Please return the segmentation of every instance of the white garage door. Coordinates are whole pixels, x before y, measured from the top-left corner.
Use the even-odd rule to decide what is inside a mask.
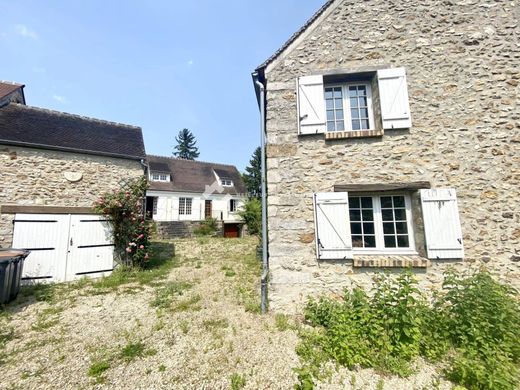
[[[13,248],[26,249],[31,251],[25,262],[22,278],[26,280],[39,281],[43,280],[54,281],[68,281],[87,276],[97,277],[110,273],[113,268],[113,248],[110,225],[102,216],[94,215],[33,214],[16,214],[14,225]]]

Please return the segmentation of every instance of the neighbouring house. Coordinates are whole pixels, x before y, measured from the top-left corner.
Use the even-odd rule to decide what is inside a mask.
[[[142,176],[145,171],[145,152],[141,128],[137,127],[14,103],[9,103],[0,108],[0,247],[15,247],[32,250],[25,263],[23,278],[34,281],[39,280],[59,281],[70,280],[85,276],[99,276],[109,273],[113,268],[113,249],[111,233],[104,217],[95,214],[92,207],[101,194],[124,185],[126,180]]]
[[[517,4],[509,2],[366,1],[330,0],[253,74],[261,109],[265,123],[269,274],[269,294],[271,309],[294,310],[310,295],[340,292],[357,284],[369,288],[371,275],[377,271],[410,267],[415,270],[422,289],[439,286],[444,271],[451,266],[459,270],[476,268],[484,265],[515,286],[520,286],[520,54]]]
[[[1,107],[7,104],[12,103],[26,104],[25,99],[24,91],[23,90],[25,86],[21,84],[5,81],[0,81],[0,107]]]
[[[243,232],[243,221],[238,212],[246,198],[246,189],[240,174],[235,166],[220,164],[180,159],[176,158],[148,155],[147,160],[149,167],[149,188],[147,192],[147,211],[156,222],[158,234],[163,238],[184,237],[191,236],[195,228],[203,221],[209,218],[216,219],[223,235],[227,237],[240,237]]]

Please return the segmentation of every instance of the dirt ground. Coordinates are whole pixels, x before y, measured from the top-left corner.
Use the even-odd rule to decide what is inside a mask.
[[[175,241],[175,257],[170,243],[157,244],[155,254],[160,261],[157,269],[128,276],[118,273],[99,281],[82,281],[62,285],[24,287],[19,297],[0,312],[0,388],[7,389],[292,389],[297,380],[293,369],[300,363],[296,354],[298,319],[273,314],[259,315],[259,285],[260,265],[255,256],[256,238],[236,239],[200,238]],[[331,389],[414,389],[451,388],[446,383],[437,379],[433,368],[423,365],[413,377],[406,380],[395,377],[383,378],[371,370],[348,371],[341,370],[318,388]]]

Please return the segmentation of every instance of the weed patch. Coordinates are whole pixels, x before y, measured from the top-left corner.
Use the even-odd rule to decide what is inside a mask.
[[[176,302],[171,305],[171,310],[174,312],[197,311],[201,309],[201,308],[198,304],[201,300],[201,296],[197,294],[198,295],[193,295],[192,297],[182,300],[180,300]]]
[[[159,308],[168,308],[172,305],[174,297],[183,294],[184,292],[192,287],[192,284],[187,282],[171,282],[156,290],[156,294],[155,298],[151,303],[152,306]]]
[[[246,382],[245,378],[241,375],[236,373],[233,373],[230,379],[231,385],[231,389],[234,390],[239,390],[245,387],[246,383]]]

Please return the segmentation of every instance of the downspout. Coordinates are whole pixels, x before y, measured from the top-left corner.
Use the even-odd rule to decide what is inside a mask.
[[[268,300],[268,281],[269,271],[267,245],[268,238],[267,233],[267,201],[266,182],[266,164],[265,141],[265,87],[258,79],[258,74],[254,72],[253,77],[256,86],[258,87],[259,93],[260,122],[261,136],[261,195],[262,217],[262,265],[261,288],[261,311],[263,315],[267,312]]]
[[[140,164],[142,165],[144,169],[144,173],[148,182],[149,179],[149,167],[145,159],[140,159]],[[146,201],[146,191],[143,198],[143,208],[142,206],[143,213],[143,217],[146,217],[146,211],[147,213],[146,206],[147,202]]]

